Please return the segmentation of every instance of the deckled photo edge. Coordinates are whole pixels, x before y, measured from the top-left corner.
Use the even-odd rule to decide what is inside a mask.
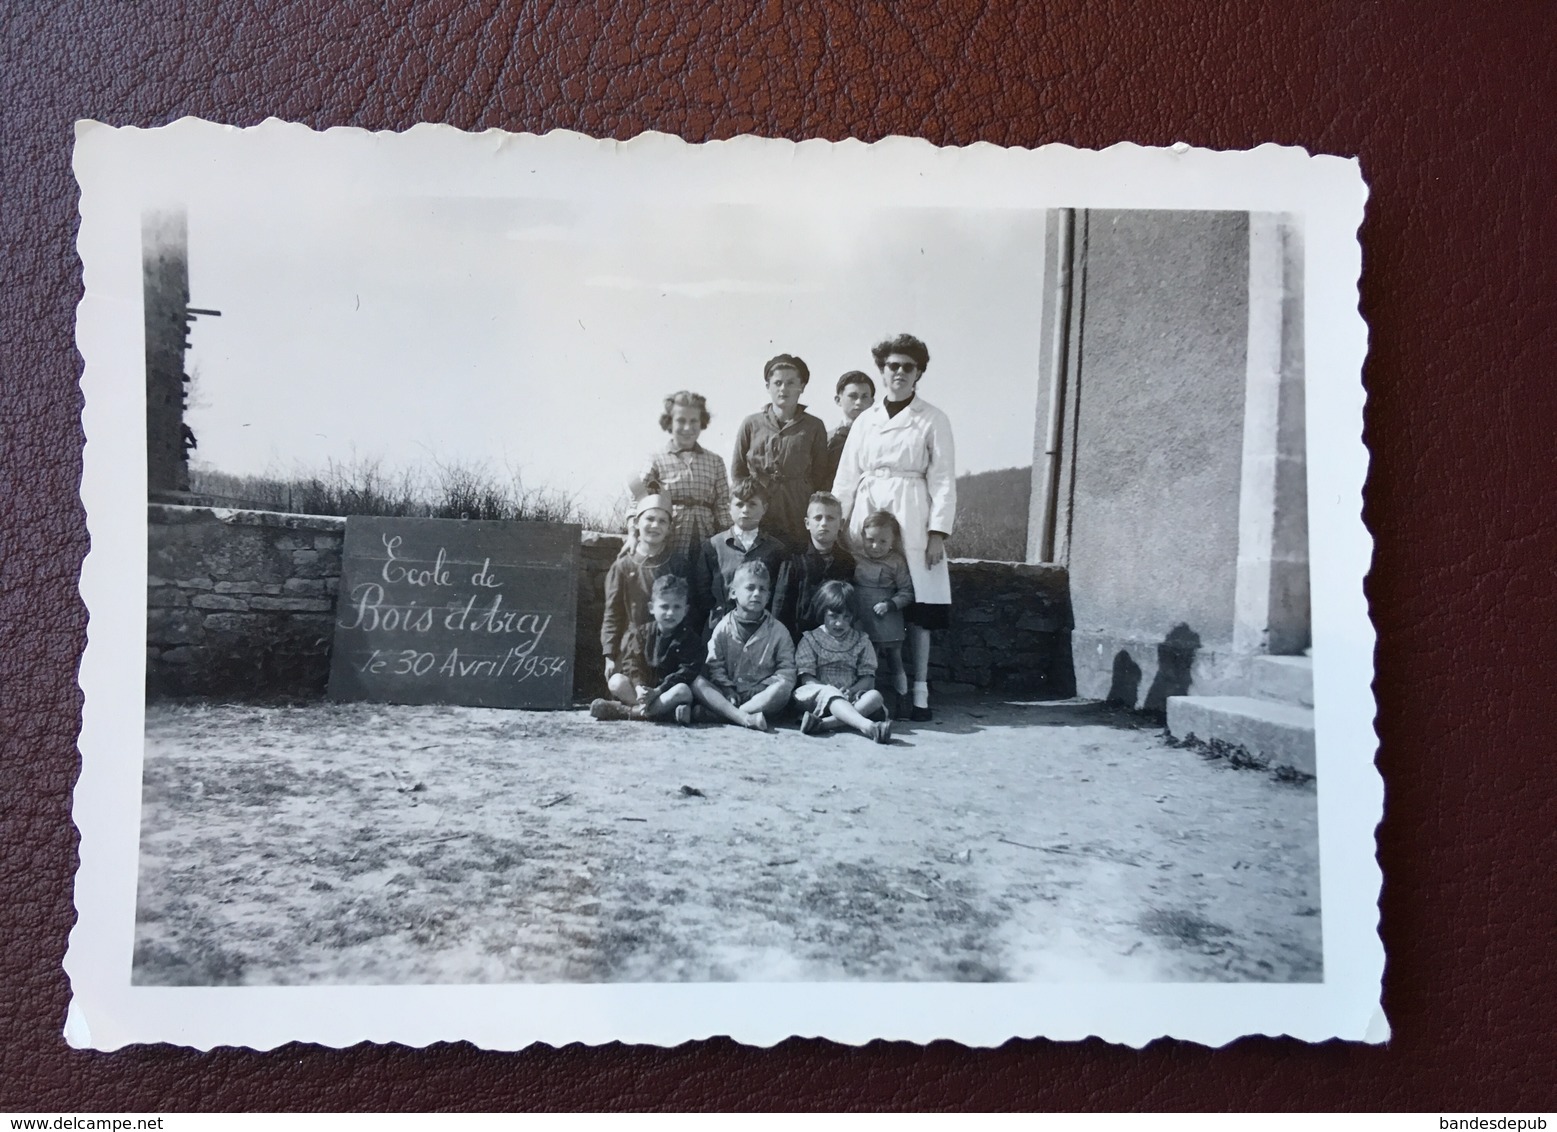
[[[86,366],[82,386],[86,394],[83,422],[87,434],[82,500],[88,508],[88,525],[94,542],[83,569],[82,598],[88,603],[92,624],[80,679],[85,698],[82,735],[83,773],[77,790],[77,829],[81,832],[81,867],[78,874],[78,922],[66,961],[75,989],[68,1032],[71,1043],[106,1048],[146,1040],[188,1041],[207,1049],[211,1044],[252,1044],[227,1037],[196,1037],[198,1027],[152,1033],[139,1029],[138,1002],[150,1003],[160,998],[177,1014],[184,1012],[174,999],[192,1003],[205,994],[230,998],[235,992],[225,988],[158,990],[114,985],[124,975],[125,946],[134,923],[123,919],[127,907],[133,920],[135,887],[115,893],[98,891],[102,882],[111,890],[117,883],[110,874],[117,870],[110,857],[116,847],[139,844],[141,776],[138,765],[129,773],[122,761],[115,767],[109,766],[110,751],[120,755],[139,745],[125,742],[126,734],[141,734],[145,703],[140,687],[146,612],[144,587],[127,584],[115,565],[145,554],[144,504],[133,505],[145,480],[110,465],[127,459],[127,467],[145,460],[144,441],[135,430],[125,435],[124,420],[145,421],[138,384],[130,381],[134,396],[116,382],[139,378],[140,358],[136,352],[126,358],[123,347],[137,347],[139,311],[128,317],[113,305],[137,299],[138,295],[94,293],[94,270],[116,235],[107,229],[111,213],[121,220],[125,207],[115,207],[110,193],[91,183],[93,172],[82,165],[82,155],[108,135],[78,123],[78,173],[82,176],[82,224],[80,237],[85,283],[77,339]],[[1372,934],[1366,945],[1354,938],[1342,942],[1351,960],[1339,964],[1351,969],[1348,989],[1353,995],[1371,977],[1375,991],[1373,1004],[1357,1004],[1354,1012],[1337,1004],[1320,1012],[1331,1020],[1313,1025],[1263,1023],[1257,1030],[1224,1024],[1197,1016],[1187,1024],[1169,1024],[1153,1030],[1151,1022],[1137,1027],[1138,1016],[1122,1014],[1094,1030],[1067,1017],[1058,1019],[1040,1005],[1041,998],[1026,993],[1017,1011],[991,1002],[988,1025],[962,1023],[932,1034],[888,1006],[889,999],[906,994],[910,998],[927,989],[915,983],[876,988],[867,984],[801,983],[755,985],[748,982],[698,987],[664,982],[652,986],[616,985],[607,987],[588,985],[401,988],[326,987],[324,997],[345,996],[347,1018],[336,1041],[290,1030],[265,1039],[262,1049],[289,1040],[326,1040],[327,1044],[348,1044],[358,1040],[411,1041],[414,1045],[469,1036],[456,1014],[446,1014],[435,1000],[464,997],[468,990],[521,1004],[527,998],[547,1000],[548,1009],[574,1011],[580,998],[602,1000],[598,1041],[615,1040],[612,1019],[616,1012],[608,1005],[613,996],[642,1000],[641,1006],[663,1012],[683,1001],[694,1001],[714,1017],[729,1017],[727,1006],[710,998],[750,996],[753,1001],[736,1007],[735,1014],[766,1019],[765,1023],[698,1022],[689,1018],[671,1023],[672,1031],[663,1038],[641,1037],[664,1045],[701,1034],[730,1033],[739,1040],[771,1045],[792,1033],[813,1033],[851,1042],[918,1034],[930,1041],[936,1035],[968,1040],[970,1044],[997,1044],[1012,1035],[1062,1036],[1067,1039],[1095,1035],[1137,1046],[1158,1036],[1170,1036],[1217,1045],[1249,1032],[1286,1033],[1316,1041],[1332,1035],[1379,1042],[1387,1036],[1387,1024],[1381,1033],[1375,1015],[1378,1014],[1376,993],[1384,953],[1377,939],[1378,874],[1376,848],[1367,853],[1371,863],[1355,887],[1368,890]],[[1371,540],[1362,526],[1360,505],[1368,454],[1360,441],[1363,396],[1360,380],[1367,330],[1357,306],[1358,275],[1312,281],[1306,291],[1305,302],[1334,297],[1335,289],[1345,291],[1345,316],[1333,324],[1338,329],[1333,349],[1326,352],[1343,364],[1334,371],[1338,394],[1350,389],[1355,381],[1355,448],[1348,432],[1339,442],[1338,456],[1351,449],[1350,474],[1341,476],[1351,511],[1348,523],[1338,525],[1337,572],[1357,591],[1341,595],[1352,608],[1347,631],[1355,636],[1347,641],[1354,660],[1347,675],[1355,675],[1363,648],[1369,653],[1366,676],[1371,680],[1372,623],[1368,621],[1360,581],[1371,563]],[[868,1025],[858,1027],[825,1010],[831,1021],[809,1028],[797,1021],[791,1000],[796,985],[836,996],[869,1000],[865,1007],[878,1017],[897,1018],[895,1032],[876,1032]],[[1346,193],[1348,171],[1359,191],[1344,244],[1338,237],[1333,246],[1344,250],[1360,271],[1361,257],[1356,242],[1366,191],[1354,161],[1304,155],[1310,169],[1325,169],[1327,181],[1336,176],[1344,183],[1315,187],[1310,180],[1310,191]],[[516,1032],[506,1021],[487,1027],[484,1043],[492,1048],[517,1048],[532,1041],[592,1040],[567,1028],[578,1022],[559,1013],[544,1025],[528,1022]],[[1352,770],[1351,778],[1368,791],[1374,812],[1364,806],[1343,825],[1358,840],[1363,825],[1371,846],[1382,800],[1382,784],[1371,756],[1376,752],[1376,736],[1370,730],[1366,772],[1353,762],[1337,763],[1338,772]],[[1036,164],[1051,156],[1084,161],[1102,158],[1147,162],[1172,154],[1175,158],[1207,154],[1209,151],[1148,150],[1126,142],[1097,153],[1068,149],[1054,154],[1055,146],[1020,152]],[[498,140],[497,152],[532,143],[544,148],[556,134],[495,137],[491,130],[451,140],[445,128],[436,129],[439,143],[488,149],[487,143]],[[803,149],[807,144],[772,141],[748,136],[701,147],[670,139],[687,152],[724,150],[733,160],[779,144]],[[1356,703],[1356,688],[1346,690],[1351,711],[1332,712],[1353,742],[1359,733],[1354,729],[1362,711],[1371,729],[1373,720],[1371,693],[1364,688],[1365,705]],[[997,997],[986,992],[1034,991],[1034,984],[1004,985],[994,988],[934,987],[930,998],[940,1001],[942,991],[987,999]],[[911,142],[915,156],[925,156],[927,163],[944,161],[946,152],[919,140],[890,138],[863,147],[867,151]],[[372,1000],[416,999],[417,1019],[384,1014],[370,1004]],[[1328,977],[1337,963],[1331,956],[1333,916],[1326,898],[1324,920],[1325,970]],[[1284,159],[1294,147],[1261,147],[1249,154],[1219,153],[1229,168],[1277,148]],[[1327,416],[1335,415],[1337,402],[1310,383],[1304,391],[1312,410],[1318,397]],[[1003,152],[984,143],[953,152],[967,158],[998,160]],[[668,135],[643,135],[616,145],[620,153],[650,143],[666,147]],[[1220,992],[1251,989],[1245,986],[1194,986],[1208,1000],[1224,997]],[[145,134],[210,128],[190,119]],[[273,121],[229,134],[275,133],[283,127]],[[402,144],[431,135],[420,127],[394,137]],[[270,991],[294,1002],[310,997],[305,989]],[[862,143],[849,141],[829,143],[829,150],[852,150],[856,156]],[[1045,1020],[1036,1027],[1014,1020],[1024,1010]],[[1328,898],[1336,868],[1325,868],[1324,894]],[[1351,1029],[1336,1020],[1353,1012],[1361,1020]],[[120,159],[117,144],[111,153],[88,154],[102,161]],[[102,993],[102,1026],[92,996]],[[373,1032],[352,1029],[377,1017]],[[344,132],[336,129],[322,135],[326,145]],[[596,140],[569,134],[568,141],[580,145]],[[1343,418],[1352,408],[1345,397],[1338,398]],[[1323,710],[1325,676],[1316,672]],[[1327,834],[1320,838],[1320,855],[1326,861]],[[1316,472],[1312,463],[1308,465],[1311,495]],[[1320,710],[1319,731],[1325,733],[1326,711]],[[1321,767],[1330,765],[1325,760],[1325,742],[1320,740]],[[134,644],[128,655],[137,660],[126,665],[126,641]],[[319,1019],[306,1009],[303,1017],[318,1026]],[[1330,855],[1346,855],[1343,847],[1332,848]],[[1322,616],[1319,598],[1316,605],[1316,620]],[[323,1029],[334,1029],[339,1017]],[[1305,238],[1316,231],[1310,224]],[[123,258],[124,246],[114,249]],[[126,600],[133,591],[139,600]]]

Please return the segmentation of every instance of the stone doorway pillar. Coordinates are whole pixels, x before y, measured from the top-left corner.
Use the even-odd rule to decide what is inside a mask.
[[[1303,653],[1311,643],[1305,445],[1303,314],[1303,258],[1299,218],[1284,214],[1256,213],[1250,215],[1249,318],[1234,629],[1234,651],[1257,654],[1292,655]]]

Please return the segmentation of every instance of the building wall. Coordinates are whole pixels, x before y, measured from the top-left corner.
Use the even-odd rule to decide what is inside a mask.
[[[326,693],[345,519],[155,504],[149,507],[147,689],[150,696],[210,695],[237,699],[320,696]],[[952,563],[956,627],[936,635],[930,674],[940,691],[992,690],[1035,697],[1065,697],[1075,693],[1070,660],[1070,619],[1065,570],[1050,566],[960,561]],[[598,637],[604,610],[604,578],[621,547],[621,538],[585,531],[581,545],[574,692],[581,701],[606,692]]]
[[[1231,655],[1235,622],[1248,321],[1249,217],[1243,213],[1144,211],[1078,213],[1066,418],[1068,461],[1062,487],[1063,544],[1075,621],[1073,645],[1077,694],[1160,709],[1166,697],[1239,677],[1240,659]]]

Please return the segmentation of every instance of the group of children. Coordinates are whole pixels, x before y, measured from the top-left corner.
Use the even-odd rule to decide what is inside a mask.
[[[879,666],[890,674],[897,711],[904,711],[908,687],[902,652],[905,633],[903,613],[915,600],[897,521],[885,510],[868,516],[854,551],[843,545],[843,506],[825,490],[811,493],[804,514],[805,544],[796,549],[762,528],[769,501],[764,484],[749,476],[728,486],[730,527],[704,538],[678,530],[703,516],[677,502],[658,475],[636,504],[628,545],[607,573],[602,645],[611,698],[594,700],[590,713],[597,719],[671,720],[688,725],[706,719],[768,732],[792,703],[800,710],[799,728],[807,736],[846,727],[884,744],[891,740],[893,711],[875,685]],[[710,455],[698,445],[685,408],[693,399],[706,427],[706,409],[697,395],[677,394],[667,400],[667,412],[690,445],[669,452],[687,464]],[[837,399],[851,421],[870,401],[855,394],[846,405],[842,378]],[[675,474],[675,459],[660,464]]]

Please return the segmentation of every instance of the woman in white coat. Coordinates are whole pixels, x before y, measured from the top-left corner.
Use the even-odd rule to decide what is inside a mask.
[[[872,353],[883,382],[884,398],[855,419],[842,453],[834,487],[852,538],[857,546],[866,517],[878,510],[891,511],[903,530],[903,551],[909,565],[916,598],[906,615],[914,678],[911,720],[929,721],[928,676],[931,631],[950,626],[951,594],[944,542],[953,532],[956,504],[955,448],[949,420],[942,411],[917,396],[916,387],[930,361],[927,346],[913,335],[901,334],[874,346]]]

